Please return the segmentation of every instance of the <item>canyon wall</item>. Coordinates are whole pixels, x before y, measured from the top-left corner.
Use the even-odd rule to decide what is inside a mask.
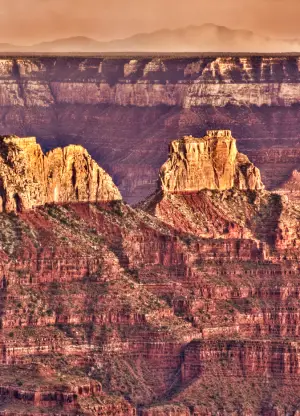
[[[158,170],[164,161],[170,139],[188,135],[202,138],[207,129],[231,129],[234,137],[238,138],[240,151],[251,156],[252,162],[262,170],[262,177],[267,189],[277,188],[286,180],[294,169],[298,169],[300,161],[299,142],[299,123],[300,61],[298,56],[224,56],[98,57],[3,57],[0,61],[0,134],[16,134],[22,137],[35,135],[45,150],[68,144],[83,144],[91,154],[113,177],[125,199],[130,202],[137,202],[155,190]],[[274,175],[274,163],[277,169]]]

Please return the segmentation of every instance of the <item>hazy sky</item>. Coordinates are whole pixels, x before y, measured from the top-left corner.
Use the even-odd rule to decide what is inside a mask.
[[[126,37],[139,32],[148,32],[164,28],[172,29],[189,25],[200,25],[206,23],[213,23],[234,28],[243,28],[252,30],[259,34],[265,34],[276,37],[300,37],[300,0],[171,0],[0,0],[0,42],[8,42],[20,44],[28,44],[63,37],[82,35],[92,37],[99,40],[107,40]]]

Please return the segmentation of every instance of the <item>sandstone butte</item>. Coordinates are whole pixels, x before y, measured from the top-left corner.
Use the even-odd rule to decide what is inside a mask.
[[[43,155],[33,140],[27,149],[23,139],[3,139],[1,149],[1,187],[5,209],[0,215],[0,416],[66,415],[143,416],[299,415],[300,336],[299,273],[300,210],[286,196],[264,190],[258,172],[245,157],[234,153],[235,141],[225,131],[214,133],[211,138],[187,140],[201,144],[178,148],[181,153],[171,151],[169,161],[162,169],[159,189],[136,209],[123,202],[111,181],[82,148],[60,149]],[[199,162],[214,174],[205,181],[195,161],[187,152],[199,149]],[[165,179],[166,166],[170,166],[179,182]],[[54,190],[58,183],[61,190],[56,200]],[[58,179],[55,183],[48,178],[49,171]],[[51,154],[59,153],[54,165]],[[214,150],[205,156],[202,149]],[[96,172],[100,172],[100,189],[98,183]],[[201,177],[195,181],[194,169]],[[181,170],[179,176],[172,162]]]
[[[39,205],[50,203],[101,201],[121,199],[121,195],[108,174],[102,169],[97,164],[83,147],[76,145],[70,145],[64,148],[57,148],[44,155],[40,146],[34,137],[21,138],[14,136],[0,136],[0,211],[16,211],[27,210]]]
[[[237,152],[236,141],[229,130],[208,130],[206,136],[202,138],[195,138],[191,136],[186,136],[182,139],[172,141],[170,145],[169,159],[162,167],[160,171],[160,177],[161,187],[164,192],[194,192],[204,189],[217,190],[221,191],[234,188],[241,190],[262,190],[264,187],[261,181],[259,169],[254,166],[249,160],[247,156]]]

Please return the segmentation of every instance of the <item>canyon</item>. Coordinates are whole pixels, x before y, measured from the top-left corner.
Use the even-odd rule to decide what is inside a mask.
[[[0,141],[1,171],[0,194],[19,195],[23,203],[4,205],[0,217],[0,415],[122,415],[154,416],[245,415],[298,415],[300,410],[298,378],[300,371],[299,348],[300,321],[299,300],[300,207],[284,192],[271,192],[265,189],[258,169],[247,156],[239,153],[239,139],[227,130],[212,130],[203,137],[184,137],[169,142],[170,150],[158,172],[155,192],[134,207],[123,201],[111,178],[95,163],[84,149],[75,147],[70,154],[60,147],[44,155],[34,137],[5,136]],[[58,184],[63,184],[61,198],[54,201],[50,172],[55,172]],[[89,194],[85,189],[95,186],[93,172],[100,172],[103,181],[96,181],[97,193]],[[53,153],[59,156],[52,171],[48,169]],[[32,189],[34,171],[39,180]],[[73,164],[76,168],[76,182],[72,174]],[[80,183],[81,194],[73,191]],[[165,180],[170,171],[173,180]],[[213,169],[214,175],[205,174]]]
[[[170,141],[185,136],[203,137],[207,129],[230,129],[239,140],[239,147],[261,171],[262,180],[268,190],[277,189],[288,180],[293,170],[299,169],[300,158],[299,143],[299,124],[300,56],[268,55],[184,55],[143,55],[121,56],[116,55],[70,57],[64,56],[2,56],[0,60],[0,135],[14,134],[24,137],[36,136],[44,151],[71,144],[82,144],[91,155],[112,177],[127,202],[136,203],[144,199],[155,190],[159,169],[164,162]]]

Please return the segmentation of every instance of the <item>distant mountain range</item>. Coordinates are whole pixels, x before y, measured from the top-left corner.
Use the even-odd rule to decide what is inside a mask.
[[[201,26],[190,26],[183,28],[172,30],[165,29],[149,33],[141,33],[127,38],[114,40],[106,42],[101,42],[91,38],[81,36],[68,38],[58,39],[53,41],[40,43],[30,46],[22,46],[12,45],[5,43],[0,44],[0,52],[42,52],[46,53],[115,52],[229,52],[300,52],[300,39],[287,40],[281,39],[274,39],[258,35],[248,30],[236,30],[230,29],[224,26],[219,26],[212,24],[206,24]]]

